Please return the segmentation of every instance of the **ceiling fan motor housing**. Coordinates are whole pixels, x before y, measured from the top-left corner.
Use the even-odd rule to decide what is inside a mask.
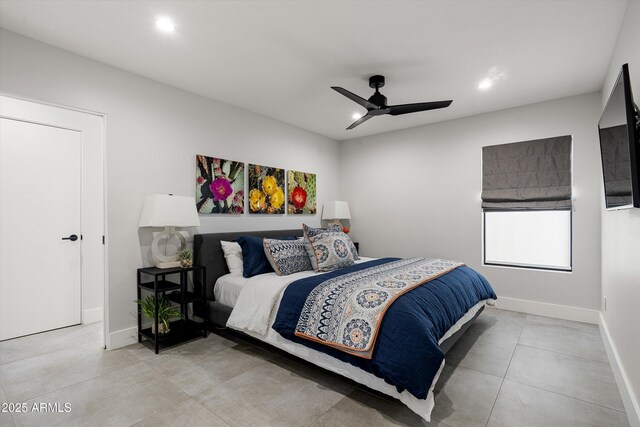
[[[387,98],[379,92],[377,91],[367,100],[370,102],[374,104],[379,106],[382,109],[386,107],[387,105]],[[377,109],[368,109],[370,111],[375,110]]]
[[[377,90],[385,85],[385,77],[381,75],[374,75],[369,78],[369,86],[375,89],[375,93],[368,99],[368,101],[384,109],[387,105],[387,98]],[[372,108],[367,110],[372,111]]]

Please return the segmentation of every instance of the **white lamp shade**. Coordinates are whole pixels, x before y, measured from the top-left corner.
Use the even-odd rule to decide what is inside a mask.
[[[348,203],[345,201],[330,201],[325,204],[323,210],[322,219],[350,219],[350,212]]]
[[[196,203],[194,197],[154,194],[146,197],[139,223],[139,227],[181,227],[200,226],[199,217],[196,208]]]

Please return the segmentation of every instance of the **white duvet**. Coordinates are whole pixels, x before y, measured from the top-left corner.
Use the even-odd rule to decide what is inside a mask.
[[[398,393],[395,387],[387,383],[382,379],[359,368],[312,349],[285,339],[271,328],[276,316],[282,295],[286,287],[294,281],[317,274],[309,271],[305,271],[287,276],[279,276],[274,273],[264,274],[247,279],[243,286],[237,301],[227,322],[227,326],[240,331],[261,340],[321,367],[344,376],[368,387],[400,400],[412,410],[426,420],[430,422],[430,415],[434,405],[433,389],[444,366],[444,360],[431,386],[427,399],[418,399],[406,391]],[[483,301],[471,308],[445,335],[441,341],[449,337],[475,316],[484,303]],[[361,258],[360,262],[368,261],[372,258]]]
[[[279,276],[274,273],[263,274],[246,279],[232,312],[227,322],[227,326],[245,331],[250,331],[265,336],[273,323],[269,321],[273,312],[275,311],[284,290],[289,284],[297,280],[317,274],[310,271],[305,271],[285,276]]]

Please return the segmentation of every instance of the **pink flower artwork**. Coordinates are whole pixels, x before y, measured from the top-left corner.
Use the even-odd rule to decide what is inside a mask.
[[[196,155],[196,206],[199,213],[211,213],[244,214],[244,173],[245,163],[201,155]]]

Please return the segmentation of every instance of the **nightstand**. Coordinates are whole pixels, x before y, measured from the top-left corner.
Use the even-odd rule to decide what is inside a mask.
[[[207,318],[200,322],[189,319],[188,304],[205,303],[206,298],[204,294],[197,294],[188,290],[188,284],[189,273],[192,273],[194,284],[198,283],[202,284],[206,283],[206,267],[194,265],[186,268],[181,267],[162,269],[154,267],[143,268],[137,269],[137,294],[138,300],[142,299],[142,291],[153,294],[157,305],[158,298],[163,294],[172,302],[180,306],[180,310],[184,318],[170,322],[169,332],[165,334],[159,334],[158,321],[156,313],[154,333],[151,328],[142,329],[142,315],[140,307],[138,307],[138,342],[143,342],[143,338],[154,347],[155,353],[158,354],[160,349],[174,346],[181,343],[195,339],[201,336],[206,338],[208,331]],[[194,289],[204,289],[204,286],[194,286]]]

